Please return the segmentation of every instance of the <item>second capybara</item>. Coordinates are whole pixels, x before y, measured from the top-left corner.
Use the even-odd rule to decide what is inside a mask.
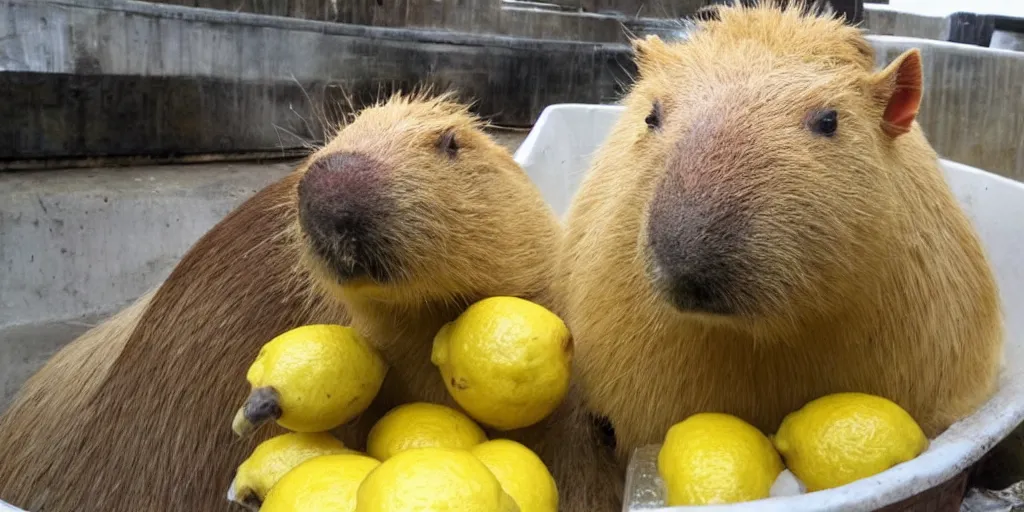
[[[562,259],[565,318],[576,340],[578,368],[587,406],[608,419],[615,432],[620,463],[638,446],[661,441],[670,426],[698,412],[729,412],[772,434],[785,416],[818,396],[851,390],[884,396],[904,407],[931,437],[972,412],[994,392],[1001,361],[1002,326],[997,288],[979,238],[945,182],[936,155],[916,121],[922,90],[922,60],[917,50],[906,51],[883,69],[876,69],[874,51],[861,32],[825,11],[763,2],[752,6],[719,6],[684,40],[668,43],[654,36],[634,43],[639,76],[624,101],[623,113],[596,156],[569,210]]]
[[[477,300],[499,295],[524,297],[556,311],[552,289],[561,232],[559,221],[530,179],[509,154],[481,131],[479,123],[461,104],[441,101],[419,106],[449,113],[445,118],[432,118],[394,109],[369,112],[354,121],[346,131],[321,150],[298,186],[299,226],[304,245],[305,266],[312,269],[324,294],[340,298],[352,316],[352,325],[375,344],[391,367],[370,412],[337,432],[348,446],[362,447],[373,422],[393,407],[413,401],[427,401],[457,407],[430,359],[433,339],[439,329]],[[510,432],[488,431],[489,436],[514,438],[534,450],[549,466],[558,485],[561,511],[596,512],[620,510],[623,481],[616,473],[599,424],[581,406],[581,397],[572,384],[567,399],[547,418],[534,426]],[[391,137],[388,131],[402,129],[406,137]]]
[[[357,421],[337,431],[349,447],[363,449],[368,428],[389,407],[411,401],[452,402],[430,357],[430,341],[438,328],[472,302],[493,295],[519,296],[548,305],[560,226],[538,191],[508,153],[484,133],[480,122],[450,96],[398,95],[361,113],[287,177],[256,194],[204,235],[188,252],[158,289],[64,348],[26,384],[0,423],[0,498],[33,512],[180,510],[200,512],[232,509],[225,497],[235,469],[259,440],[282,430],[270,425],[251,439],[239,440],[231,431],[232,415],[248,394],[245,371],[263,344],[287,329],[310,323],[350,323],[380,349],[391,368],[376,401]],[[611,456],[592,420],[572,393],[557,412],[535,427],[508,433],[536,450],[556,475],[566,511],[615,510],[621,489]]]

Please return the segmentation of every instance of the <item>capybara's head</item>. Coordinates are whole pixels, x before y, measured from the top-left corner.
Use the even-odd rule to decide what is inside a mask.
[[[918,51],[907,51],[881,71],[874,68],[874,51],[859,31],[827,13],[815,12],[794,1],[787,9],[769,5],[720,7],[708,20],[700,22],[686,40],[669,43],[652,36],[634,43],[639,76],[625,102],[626,110],[617,130],[636,165],[629,179],[644,182],[629,207],[643,210],[638,243],[648,265],[646,270],[658,295],[682,312],[714,320],[787,318],[797,312],[824,312],[822,308],[841,307],[839,297],[885,255],[883,250],[892,211],[900,208],[900,194],[914,193],[901,184],[898,141],[910,139],[920,99],[922,72]]]
[[[448,300],[485,288],[509,274],[546,275],[550,266],[541,264],[556,241],[557,220],[528,176],[518,166],[508,151],[485,134],[482,122],[449,95],[398,95],[361,111],[337,135],[311,157],[297,188],[298,214],[308,261],[322,281],[383,300],[405,301]]]

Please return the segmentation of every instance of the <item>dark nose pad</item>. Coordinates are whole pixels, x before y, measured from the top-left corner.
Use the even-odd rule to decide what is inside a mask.
[[[736,313],[736,297],[743,295],[741,290],[737,290],[736,261],[740,256],[741,227],[727,215],[715,215],[702,206],[675,198],[656,197],[652,205],[648,226],[648,238],[654,262],[657,283],[675,307],[683,311],[725,315]]]
[[[387,179],[381,162],[357,153],[339,153],[326,156],[312,163],[300,181],[298,188],[299,220],[313,251],[324,260],[344,280],[367,276],[379,280],[386,279],[386,252],[384,231],[387,222],[389,201],[385,189]]]
[[[729,299],[729,278],[724,269],[718,269],[699,266],[691,269],[684,269],[677,267],[670,270],[666,284],[673,303],[679,310],[705,313],[726,315],[734,312]]]

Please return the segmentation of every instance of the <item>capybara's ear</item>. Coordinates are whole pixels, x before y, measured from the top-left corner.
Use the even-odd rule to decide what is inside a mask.
[[[891,137],[897,137],[910,131],[919,109],[922,97],[923,77],[921,58],[919,49],[910,49],[902,54],[874,77],[874,85],[877,96],[886,106],[881,121],[883,131]]]
[[[634,60],[637,65],[639,73],[639,77],[644,77],[648,75],[648,71],[656,66],[656,63],[667,50],[667,45],[661,38],[656,35],[652,34],[642,38],[636,38],[631,41],[631,45],[634,53]]]

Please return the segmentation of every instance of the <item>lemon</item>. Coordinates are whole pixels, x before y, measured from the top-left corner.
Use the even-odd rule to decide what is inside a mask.
[[[881,472],[895,465],[912,459],[925,450],[929,443],[922,430],[910,415],[898,405],[884,398],[862,393],[838,393],[819,398],[785,417],[772,441],[785,460],[788,468],[812,491],[837,487]]]
[[[519,511],[517,504],[502,488],[497,479],[483,463],[466,450],[445,448],[417,448],[404,451],[385,461],[367,476],[358,490],[356,512],[512,512]]]
[[[413,448],[435,447],[467,449],[488,440],[481,428],[463,413],[442,405],[422,402],[417,402],[399,406],[386,413],[370,430],[367,441],[367,454],[383,462],[400,452]]]
[[[568,389],[572,351],[572,342],[568,328],[560,318],[542,306],[520,298],[499,296],[484,299],[473,304],[458,317],[441,328],[434,339],[431,360],[439,369],[449,392],[458,404],[477,421],[500,430],[521,428],[535,424],[551,413],[563,399]]]
[[[507,439],[496,439],[477,445],[469,450],[475,456],[495,475],[502,487],[514,500],[520,508],[521,512],[558,512],[558,493],[555,481],[546,466],[538,456],[524,445]]]
[[[720,504],[755,500],[769,497],[772,485],[783,470],[782,461],[768,438],[753,426],[731,415],[716,413],[700,413],[692,416],[670,428],[658,455],[658,469],[667,489],[667,502],[668,506]]]
[[[256,446],[248,458],[239,465],[229,493],[229,499],[244,505],[248,505],[263,500],[268,492],[283,475],[303,462],[316,456],[350,452],[341,442],[328,433],[287,433],[270,438]]]
[[[319,456],[306,461],[284,475],[270,491],[259,512],[351,512],[356,510],[356,497],[359,486],[370,472],[380,465],[378,460],[356,453]]]
[[[320,432],[329,430],[347,422],[365,410],[378,393],[386,372],[385,364],[377,352],[353,328],[337,325],[307,325],[290,330],[276,337],[262,347],[257,357],[248,370],[247,379],[253,389],[246,403],[236,414],[233,429],[240,435],[247,435],[265,421],[275,418],[279,425],[289,430],[300,432]]]

